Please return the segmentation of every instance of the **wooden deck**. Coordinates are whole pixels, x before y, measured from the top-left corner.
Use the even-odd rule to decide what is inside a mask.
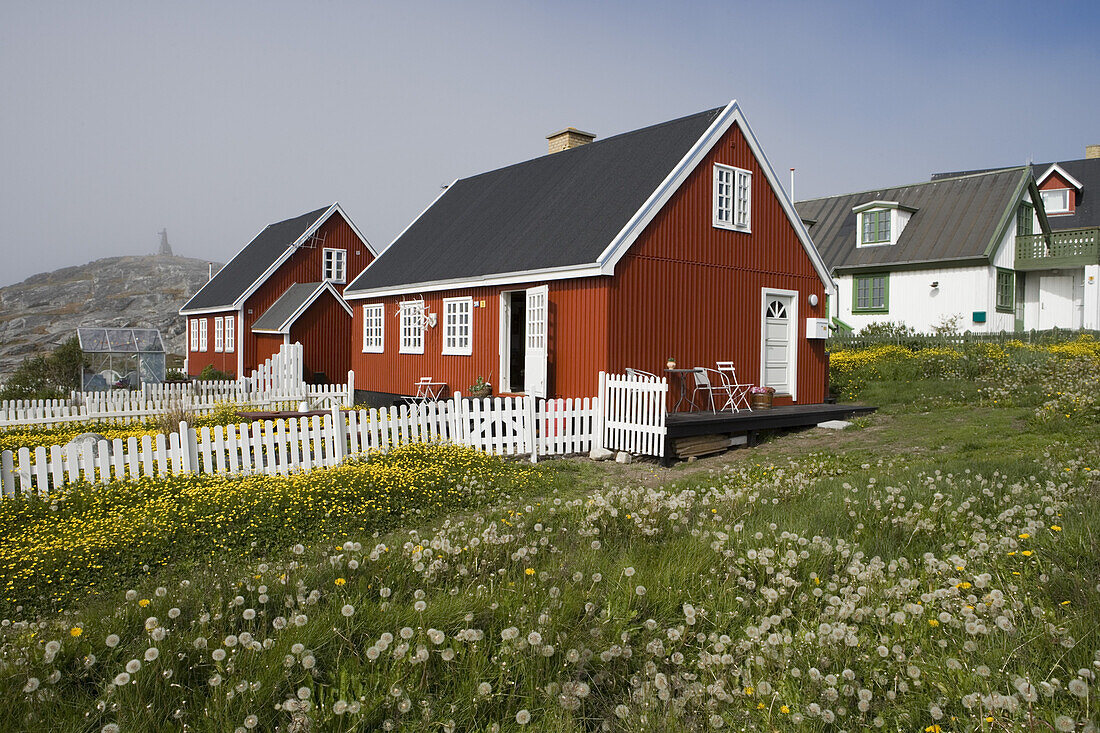
[[[668,413],[666,417],[667,432],[663,462],[667,463],[676,459],[676,439],[685,437],[718,434],[747,434],[749,446],[754,444],[758,431],[812,426],[824,421],[845,419],[873,412],[878,408],[870,406],[846,404],[812,404],[783,406],[749,412],[743,409],[736,413],[728,411],[715,412],[703,411]]]

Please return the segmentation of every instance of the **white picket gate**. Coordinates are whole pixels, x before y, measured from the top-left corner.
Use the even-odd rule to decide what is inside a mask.
[[[529,456],[532,462],[541,456],[583,453],[599,446],[661,457],[665,438],[664,401],[668,386],[665,380],[652,381],[601,373],[599,398],[537,400],[529,397],[455,398],[385,409],[342,411],[334,407],[331,414],[202,428],[198,431],[181,422],[179,432],[77,445],[41,447],[0,452],[0,493],[4,498],[19,495],[48,496],[54,489],[75,481],[101,482],[192,473],[224,475],[282,474],[338,465],[346,458],[409,443],[447,441],[503,456]]]
[[[660,457],[664,455],[664,447],[667,430],[665,422],[668,384],[666,379],[627,375],[617,375],[600,372],[599,402],[602,406],[604,447],[610,450],[619,450]]]

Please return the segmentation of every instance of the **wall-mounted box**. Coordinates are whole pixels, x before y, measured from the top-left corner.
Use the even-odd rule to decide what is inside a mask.
[[[829,336],[829,320],[824,318],[806,318],[806,339],[827,339]]]

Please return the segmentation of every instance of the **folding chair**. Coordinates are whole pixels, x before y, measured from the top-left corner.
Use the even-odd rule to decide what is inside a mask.
[[[692,397],[693,408],[695,404],[695,395],[700,391],[705,392],[709,400],[712,413],[716,412],[714,396],[718,392],[720,396],[724,395],[723,408],[732,401],[732,390],[726,379],[725,375],[715,370],[702,367],[693,367],[693,375],[695,386]],[[715,382],[711,382],[710,373],[716,376]]]
[[[753,385],[747,383],[743,384],[738,382],[734,365],[732,361],[720,361],[716,363],[719,372],[725,376],[730,387],[731,396],[727,405],[737,413],[742,406],[752,412],[751,405],[748,396]]]
[[[629,376],[636,376],[656,380],[658,379],[657,375],[643,370],[631,368],[626,368],[625,373]]]
[[[411,404],[415,404],[438,399],[446,383],[439,383],[433,382],[431,376],[423,376],[414,385],[416,392],[414,396],[406,396],[402,399]]]

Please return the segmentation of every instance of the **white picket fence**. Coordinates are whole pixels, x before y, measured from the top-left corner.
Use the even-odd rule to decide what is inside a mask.
[[[48,496],[54,489],[75,481],[104,482],[191,473],[226,475],[279,474],[335,466],[348,457],[407,443],[447,441],[497,455],[531,457],[581,453],[603,446],[652,455],[663,456],[664,423],[663,400],[657,416],[651,404],[668,390],[666,381],[647,382],[601,373],[601,398],[538,400],[526,397],[465,399],[458,395],[449,400],[375,410],[342,411],[334,407],[331,414],[199,429],[181,423],[179,432],[77,445],[41,447],[0,453],[0,489],[4,498],[19,495]],[[627,417],[638,419],[636,435],[631,437]]]
[[[302,379],[302,348],[300,344],[283,345],[279,353],[266,361],[249,379],[234,381],[199,381],[182,384],[144,384],[140,390],[117,390],[102,392],[73,392],[68,400],[0,401],[0,429],[15,426],[36,426],[47,427],[76,422],[129,422],[162,415],[170,411],[182,409],[198,415],[211,413],[221,404],[229,403],[259,409],[270,408],[280,404],[306,402],[315,408],[354,404],[354,372],[349,372],[347,383],[334,385],[307,385]]]

